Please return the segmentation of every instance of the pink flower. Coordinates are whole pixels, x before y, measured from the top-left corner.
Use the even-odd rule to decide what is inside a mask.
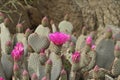
[[[92,45],[91,49],[93,50],[97,47],[95,45]]]
[[[20,42],[18,42],[14,48],[11,53],[12,56],[15,61],[19,61],[21,58],[24,52],[24,47],[22,43]]]
[[[0,80],[6,80],[4,78],[0,77]]]
[[[97,64],[94,68],[95,73],[96,72],[100,70],[98,69],[100,69],[98,65]]]
[[[22,55],[24,51],[24,47],[22,43],[20,42],[18,42],[15,47],[15,48],[13,49],[18,50]]]
[[[20,51],[18,50],[13,49],[12,52],[12,57],[15,61],[19,61],[20,60],[22,56]]]
[[[22,74],[23,76],[27,76],[28,74],[28,73],[25,69]]]
[[[93,44],[92,43],[92,37],[90,36],[88,36],[86,40],[86,44],[89,45]]]
[[[80,60],[80,53],[78,52],[74,52],[72,55],[72,61],[76,63],[78,63]]]
[[[66,34],[60,32],[57,32],[49,34],[49,39],[56,45],[61,45],[65,43],[66,41],[70,40],[70,36]]]

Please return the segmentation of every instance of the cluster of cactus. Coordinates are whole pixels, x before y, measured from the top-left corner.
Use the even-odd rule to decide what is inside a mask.
[[[51,80],[83,80],[81,79],[87,80],[91,79],[98,80],[104,80],[106,76],[107,75],[108,75],[114,78],[118,78],[119,80],[120,72],[120,65],[119,67],[120,61],[120,46],[116,45],[114,53],[115,58],[113,62],[112,69],[110,70],[105,69],[104,67],[100,67],[99,65],[96,65],[96,58],[98,58],[96,50],[97,46],[95,43],[96,37],[95,32],[91,32],[89,36],[87,31],[85,26],[84,28],[83,26],[82,33],[76,42],[72,40],[71,41],[72,37],[71,33],[72,29],[72,25],[68,20],[68,14],[64,17],[64,21],[60,23],[59,28],[63,28],[58,32],[50,33],[50,29],[48,27],[48,21],[47,17],[44,17],[41,23],[37,28],[34,33],[28,28],[25,32],[24,34],[23,30],[23,26],[21,23],[17,24],[16,28],[16,32],[18,32],[13,36],[15,37],[8,36],[11,38],[5,38],[6,40],[5,44],[2,44],[6,47],[2,49],[6,51],[1,54],[0,59],[0,70],[0,80]],[[105,41],[109,41],[109,38],[111,41],[112,32],[110,28],[106,34],[105,32]],[[0,14],[0,20],[3,19],[1,13]],[[65,44],[69,45],[65,47],[64,44]],[[70,30],[68,27],[65,26],[70,26]],[[12,37],[13,41],[10,41]],[[2,23],[0,24],[4,24],[6,23]],[[3,26],[6,27],[6,25]],[[65,33],[62,32],[66,31],[65,32]]]

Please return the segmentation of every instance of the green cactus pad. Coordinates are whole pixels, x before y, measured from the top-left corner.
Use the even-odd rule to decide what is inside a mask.
[[[115,59],[113,63],[112,70],[111,71],[114,76],[116,76],[120,75],[120,59]]]
[[[35,33],[36,33],[43,36],[48,36],[49,32],[50,34],[50,29],[48,27],[44,27],[41,25],[40,25],[36,28]]]
[[[46,36],[39,35],[35,33],[31,34],[28,38],[28,42],[30,46],[31,44],[31,48],[32,47],[34,51],[39,53],[41,49],[45,49],[49,47],[50,42]]]
[[[78,50],[81,50],[85,45],[85,40],[87,36],[81,35],[80,35],[77,40],[76,44],[76,48],[74,49]]]
[[[5,49],[5,45],[7,41],[11,41],[11,36],[9,30],[4,24],[5,23],[1,23],[0,25],[1,29],[1,48],[4,54],[5,52],[6,54]]]
[[[4,71],[8,80],[10,80],[13,74],[13,61],[11,55],[5,54],[3,54],[1,58],[1,61],[3,68]]]
[[[96,50],[96,54],[97,52],[96,57],[96,65],[97,65],[102,68],[108,69],[108,71],[111,67],[111,65],[114,59],[114,41],[110,39],[106,40],[107,39],[103,39],[103,41],[102,39],[98,45],[97,44]]]
[[[39,79],[41,80],[43,76],[44,78],[45,75],[45,66],[42,66],[40,63],[39,56],[40,58],[39,54],[35,53],[31,53],[31,54],[28,60],[28,70],[31,77],[33,73],[36,73]]]
[[[56,53],[52,53],[50,54],[50,58],[52,61],[52,65],[51,76],[51,80],[57,80],[60,74],[62,67],[62,62],[61,57],[55,54]]]
[[[64,20],[60,22],[58,27],[60,31],[61,32],[69,34],[71,34],[73,29],[73,25],[68,21]]]
[[[2,65],[1,62],[0,60],[0,76],[0,77],[4,77],[2,78],[6,79],[4,71],[2,66],[1,65]]]

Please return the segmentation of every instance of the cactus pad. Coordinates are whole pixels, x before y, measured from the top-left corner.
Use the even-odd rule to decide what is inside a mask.
[[[56,53],[52,53],[50,54],[50,58],[52,61],[53,66],[52,64],[51,76],[51,80],[57,80],[60,74],[62,67],[62,62],[61,57],[55,54]]]
[[[8,80],[10,80],[12,76],[13,70],[12,71],[13,67],[13,63],[11,55],[5,54],[3,54],[1,58],[1,62],[5,73]]]
[[[34,51],[39,53],[41,49],[45,49],[49,47],[50,42],[46,36],[39,35],[35,33],[31,34],[28,38],[28,42],[34,50]]]
[[[106,40],[107,39],[103,39],[103,41],[102,39],[98,45],[97,44],[96,50],[96,54],[97,52],[96,57],[96,63],[99,67],[107,69],[110,69],[111,67],[111,65],[114,59],[114,41],[110,39]]]
[[[39,54],[35,53],[31,53],[31,54],[28,60],[28,70],[30,74],[31,77],[33,73],[36,73],[39,79],[41,80],[41,78],[45,76],[45,68],[44,70],[45,66],[42,66],[40,63],[39,56],[40,58]]]

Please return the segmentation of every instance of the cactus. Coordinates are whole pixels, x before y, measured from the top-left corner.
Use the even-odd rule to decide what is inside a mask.
[[[22,80],[29,80],[29,75],[27,71],[25,69],[22,74]]]
[[[1,58],[1,62],[3,67],[3,69],[6,75],[6,78],[9,80],[12,78],[13,70],[12,71],[13,67],[13,61],[11,57],[11,55],[5,54],[3,54]]]
[[[87,36],[86,36],[82,34],[82,35],[79,36],[76,42],[76,46],[75,49],[76,51],[80,51],[85,45],[85,40]]]
[[[106,33],[105,34],[105,38],[107,39],[111,39],[112,37],[112,29],[108,28]]]
[[[11,41],[7,41],[5,45],[5,50],[6,54],[10,54],[12,50],[12,42]]]
[[[19,33],[23,33],[23,24],[19,23],[16,25],[16,32]]]
[[[104,68],[110,70],[112,62],[113,62],[114,58],[114,41],[110,39],[102,39],[98,45],[96,47],[96,54],[97,52],[96,57],[97,55],[96,60],[96,64],[102,68]],[[109,52],[108,53],[108,51],[109,51]]]
[[[6,24],[2,23],[0,24],[1,30],[1,44],[2,54],[5,53],[6,53],[5,50],[5,45],[7,41],[11,41],[11,36],[9,30],[5,25]]]
[[[33,31],[29,29],[31,28],[27,28],[25,32],[25,36],[27,40],[28,38],[28,37],[32,32]]]
[[[43,65],[41,65],[40,60],[40,55],[36,53],[31,53],[31,54],[28,60],[28,70],[31,77],[33,73],[37,73],[36,74],[38,77],[38,79],[42,79],[43,76],[45,76],[45,66]]]
[[[48,78],[46,76],[41,79],[43,80],[48,80],[50,79],[46,79]]]
[[[67,80],[67,73],[63,68],[61,71],[59,80]]]
[[[112,74],[116,77],[120,75],[120,47],[119,46],[115,46],[114,54],[115,58],[112,66],[112,71],[111,69]]]
[[[73,25],[68,21],[69,19],[68,14],[66,14],[63,21],[60,22],[58,27],[60,32],[66,33],[67,34],[71,34],[73,30]]]
[[[49,59],[48,59],[45,66],[45,72],[47,79],[51,80],[49,79],[51,79],[51,73],[52,65],[52,61]]]
[[[47,37],[45,36],[39,35],[36,33],[32,33],[34,34],[30,34],[30,36],[28,38],[28,44],[32,47],[34,51],[39,53],[41,49],[45,49],[48,48],[48,47],[50,43]]]
[[[51,75],[51,79],[49,80],[54,80],[58,79],[60,73],[62,68],[62,62],[61,57],[53,52],[51,53],[49,58],[51,59],[53,66],[52,65]]]
[[[47,60],[46,54],[43,48],[40,52],[40,62],[43,66]]]
[[[72,65],[70,76],[70,80],[76,80],[76,74],[77,72],[80,68],[79,63],[81,59],[80,60],[81,56],[79,52],[75,52],[73,53],[71,59],[72,57],[72,63],[71,61]]]
[[[15,80],[20,79],[20,69],[18,63],[14,63],[13,70]]]
[[[4,15],[1,11],[0,13],[0,23],[2,23],[4,19]]]
[[[31,79],[32,80],[39,80],[37,74],[35,73],[33,73]]]
[[[90,60],[89,64],[83,68],[82,68],[81,72],[85,72],[91,70],[95,65],[96,53],[94,49],[91,50],[93,51],[88,52],[87,56],[88,55],[90,59]],[[91,47],[94,48],[94,47],[95,46]]]
[[[41,24],[42,22],[42,24],[37,27],[35,31],[35,33],[39,34],[37,35],[47,36],[48,37],[49,32],[50,34],[50,29],[48,27],[48,21],[47,17],[44,17],[42,20]]]
[[[2,66],[0,66],[0,77],[4,78],[5,79],[6,79],[4,71]],[[0,61],[0,65],[2,65],[1,62],[1,58]]]

